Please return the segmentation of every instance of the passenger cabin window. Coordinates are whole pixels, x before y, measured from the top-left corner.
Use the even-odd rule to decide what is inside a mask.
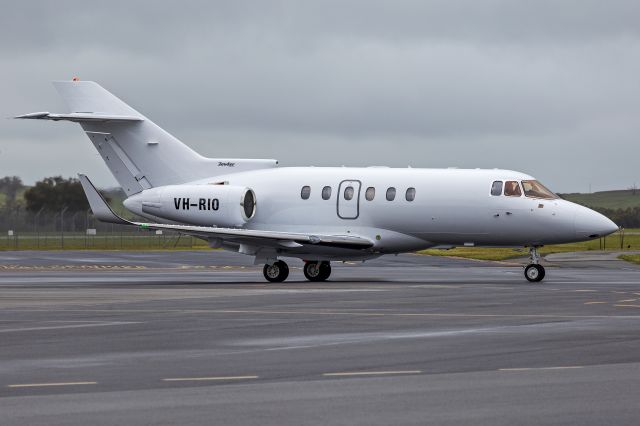
[[[557,195],[542,185],[542,184],[535,180],[524,180],[521,182],[523,187],[525,196],[532,198],[551,199],[555,199],[559,198]]]
[[[305,200],[310,198],[310,186],[303,186],[301,190],[301,198]]]
[[[392,201],[395,199],[396,193],[396,189],[393,187],[391,187],[387,189],[386,193],[386,197],[387,201]]]
[[[344,191],[344,199],[347,200],[352,200],[354,195],[354,188],[351,186],[347,186]]]
[[[415,188],[411,187],[406,190],[406,192],[405,196],[406,200],[410,202],[414,201],[416,192]]]
[[[324,186],[322,190],[322,199],[324,200],[328,200],[330,199],[332,190],[330,186]]]
[[[365,196],[365,197],[367,201],[371,201],[374,199],[375,195],[375,188],[373,187],[369,187],[366,189]]]
[[[503,182],[501,181],[494,181],[491,188],[491,195],[494,196],[500,196],[502,193]]]
[[[522,192],[519,185],[517,181],[506,181],[505,184],[504,195],[507,196],[518,196],[518,197],[522,195]]]

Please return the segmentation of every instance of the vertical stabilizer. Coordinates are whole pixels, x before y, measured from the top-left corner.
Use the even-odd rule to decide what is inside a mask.
[[[56,114],[44,113],[28,114],[17,118],[60,120],[72,121],[80,124],[127,195],[131,195],[152,187],[189,182],[232,172],[275,167],[278,161],[272,160],[234,159],[225,158],[217,159],[203,157],[96,83],[89,81],[57,81],[53,84],[70,109],[71,114]]]

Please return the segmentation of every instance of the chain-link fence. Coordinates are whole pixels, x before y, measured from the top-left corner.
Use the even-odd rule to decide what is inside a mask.
[[[146,230],[130,226],[111,224],[100,222],[92,215],[90,210],[71,212],[65,209],[55,212],[42,210],[35,213],[28,212],[18,208],[3,210],[0,219],[0,249],[9,250],[27,250],[76,249],[124,249],[128,250],[143,249],[191,249],[207,247],[207,243],[199,239],[169,231],[158,231]]]

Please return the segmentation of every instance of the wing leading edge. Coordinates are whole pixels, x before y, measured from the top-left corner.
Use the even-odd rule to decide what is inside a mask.
[[[190,235],[207,239],[212,238],[218,238],[231,241],[251,242],[260,245],[260,242],[267,243],[276,243],[280,246],[294,248],[307,244],[356,249],[365,249],[373,247],[373,242],[366,238],[348,235],[330,235],[295,233],[235,228],[226,228],[195,226],[187,225],[134,222],[122,218],[113,211],[86,175],[78,174],[79,178],[91,208],[96,218],[104,222],[136,226],[144,229],[171,230]]]

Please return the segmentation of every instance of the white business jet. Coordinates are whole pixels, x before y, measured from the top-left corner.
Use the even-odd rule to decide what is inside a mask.
[[[529,247],[530,261],[523,273],[529,282],[542,281],[546,271],[539,262],[538,248],[547,244],[566,243],[598,238],[616,231],[618,227],[606,217],[587,208],[561,199],[531,176],[516,171],[493,169],[447,169],[319,167],[277,167],[278,161],[270,159],[204,158],[96,83],[75,80],[53,82],[71,112],[60,114],[41,112],[22,115],[15,118],[76,122],[80,124],[127,195],[124,205],[130,211],[150,221],[146,223],[126,220],[115,214],[85,175],[79,176],[94,215],[102,221],[136,226],[153,230],[172,230],[207,240],[210,246],[254,256],[256,264],[264,264],[264,277],[271,282],[282,282],[288,277],[289,269],[282,257],[303,258],[305,278],[312,281],[325,281],[331,274],[330,261],[363,260],[433,247],[476,246]]]

